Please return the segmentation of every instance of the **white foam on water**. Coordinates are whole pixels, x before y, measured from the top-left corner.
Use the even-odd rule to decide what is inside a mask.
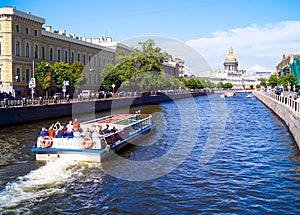
[[[0,212],[4,210],[16,208],[20,203],[27,201],[31,203],[37,202],[47,198],[55,194],[64,193],[64,185],[73,175],[79,173],[80,169],[86,167],[73,162],[68,162],[60,160],[55,160],[57,161],[50,162],[38,169],[31,171],[27,175],[18,177],[16,181],[7,183],[7,184],[4,190],[0,192]]]

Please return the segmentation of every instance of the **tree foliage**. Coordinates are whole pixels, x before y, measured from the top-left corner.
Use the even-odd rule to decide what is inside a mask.
[[[280,85],[286,86],[291,85],[289,86],[293,86],[297,85],[298,81],[298,79],[296,75],[290,73],[288,74],[287,74],[281,77],[279,80]]]
[[[279,79],[276,74],[274,74],[270,76],[268,82],[268,86],[271,86],[273,88],[278,85],[279,85]]]
[[[267,88],[268,84],[266,79],[264,78],[262,78],[260,84],[262,86],[265,88]]]
[[[116,55],[116,61],[121,63],[114,66],[107,64],[101,72],[100,76],[103,81],[102,86],[108,90],[112,90],[112,85],[114,84],[117,91],[122,85],[122,89],[133,90],[156,90],[161,89],[165,86],[173,86],[175,82],[171,85],[171,80],[167,80],[163,72],[161,64],[172,56],[165,52],[161,52],[161,48],[155,46],[155,44],[153,40],[150,39],[144,42],[139,42],[140,49],[135,49],[135,51],[127,55],[121,52]],[[179,81],[175,83],[180,84]]]
[[[61,89],[64,84],[64,81],[69,81],[70,85],[76,87],[78,87],[83,83],[85,75],[84,70],[84,66],[83,64],[79,62],[75,62],[71,65],[68,64],[63,62],[57,62],[53,65],[51,67],[50,63],[42,61],[38,66],[35,71],[35,76],[36,74],[37,81],[46,91],[46,97],[48,97],[48,93],[47,89],[51,87],[51,86],[55,86],[60,89]]]
[[[48,97],[48,91],[47,89],[51,87],[52,83],[51,72],[50,64],[47,62],[42,61],[37,67],[35,71],[35,76],[38,84],[39,83],[41,85],[44,90],[46,90],[46,97]]]

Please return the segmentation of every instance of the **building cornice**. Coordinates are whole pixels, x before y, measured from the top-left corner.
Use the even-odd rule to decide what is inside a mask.
[[[0,8],[0,15],[4,15],[13,16],[13,15],[17,16],[30,20],[43,24],[45,24],[45,19],[31,14],[30,12],[26,12],[28,13],[21,11],[17,10],[11,7],[7,7],[3,8]]]
[[[42,30],[42,35],[44,36],[53,38],[69,42],[74,43],[81,45],[86,46],[93,48],[94,48],[105,51],[113,53],[115,53],[115,50],[111,48],[109,48],[99,45],[91,43],[74,38],[63,35],[61,35],[57,33],[52,32],[44,30]]]

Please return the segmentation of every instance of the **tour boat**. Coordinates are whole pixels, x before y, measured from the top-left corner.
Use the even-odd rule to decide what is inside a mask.
[[[118,114],[100,118],[80,123],[80,128],[83,132],[78,132],[72,136],[59,138],[55,137],[45,136],[37,138],[36,146],[31,151],[36,154],[36,161],[49,161],[59,159],[63,159],[71,161],[101,162],[111,154],[119,150],[129,144],[128,141],[138,137],[140,135],[149,131],[153,127],[152,116],[151,114]],[[92,131],[90,138],[83,135],[87,129]],[[104,128],[109,128],[110,132],[103,133]]]
[[[253,95],[249,94],[245,97],[248,98],[252,98],[252,96]]]

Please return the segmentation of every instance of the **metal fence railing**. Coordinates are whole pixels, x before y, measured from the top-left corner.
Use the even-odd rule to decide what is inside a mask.
[[[95,97],[91,98],[83,98],[83,97],[79,95],[71,99],[67,98],[46,98],[42,97],[30,98],[10,99],[6,98],[0,100],[0,108],[7,108],[16,107],[29,106],[46,105],[57,104],[78,103],[76,102],[92,101],[107,100],[111,99],[128,98],[134,98],[138,97],[143,96],[143,93],[135,92],[131,92],[129,93],[115,93],[112,97],[96,98]],[[164,90],[166,91],[152,92],[151,91],[150,95],[159,95],[164,94],[168,95],[173,94],[180,94],[191,92],[189,91],[185,90]],[[202,92],[206,90],[204,90],[193,90],[192,92]]]
[[[287,106],[293,110],[294,111],[298,113],[300,113],[300,98],[296,99],[293,95],[287,96],[289,95],[278,95],[273,92],[274,91],[267,92],[259,91],[258,93],[264,94],[264,95],[269,97]]]

